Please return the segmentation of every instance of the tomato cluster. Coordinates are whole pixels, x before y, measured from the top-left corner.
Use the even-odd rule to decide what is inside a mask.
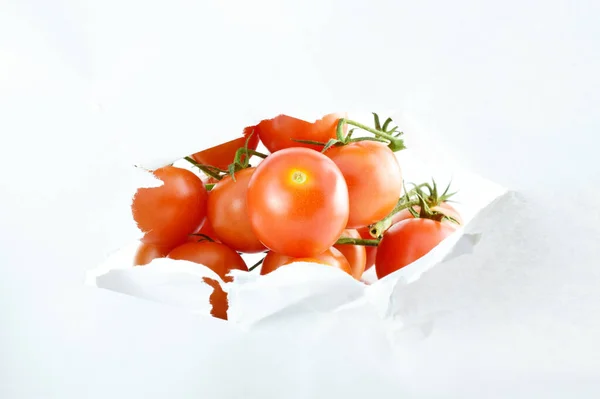
[[[281,115],[245,129],[242,137],[191,155],[185,159],[197,167],[200,173],[170,165],[152,171],[164,184],[158,187],[139,189],[132,202],[133,217],[144,234],[134,261],[134,265],[146,265],[159,256],[202,264],[214,271],[223,281],[232,281],[228,273],[233,269],[251,271],[262,263],[260,273],[264,275],[291,263],[301,261],[316,263],[342,270],[357,280],[362,278],[364,271],[375,265],[376,275],[381,278],[419,259],[452,233],[462,222],[459,214],[446,202],[451,194],[438,194],[435,183],[416,185],[409,192],[404,189],[402,171],[394,152],[404,149],[401,133],[390,127],[390,118],[382,126],[376,113],[374,128],[349,120],[345,114],[330,114],[313,123]],[[214,279],[205,279],[214,289],[211,301],[214,317],[227,318],[227,295]],[[262,261],[249,268],[242,254],[267,253]],[[264,154],[256,151],[260,142],[270,153]],[[369,135],[352,136],[357,128]],[[249,162],[257,157],[262,160],[255,167]]]

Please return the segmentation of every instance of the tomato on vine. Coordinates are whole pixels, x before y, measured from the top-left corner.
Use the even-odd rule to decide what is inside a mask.
[[[377,249],[375,264],[377,277],[380,279],[410,264],[419,259],[428,253],[442,241],[456,231],[457,227],[452,225],[425,218],[413,218],[403,220],[395,224],[385,232]]]
[[[186,240],[188,235],[197,230],[202,223],[206,215],[207,192],[200,178],[190,171],[172,166],[167,166],[156,170],[152,173],[164,183],[160,187],[142,188],[138,189],[133,199],[132,206],[132,213],[135,221],[144,234],[141,241],[147,244],[153,244],[166,247],[178,245]]]
[[[271,119],[261,121],[255,128],[260,140],[271,153],[287,148],[294,147],[304,147],[319,151],[324,147],[312,144],[298,142],[297,140],[325,142],[336,137],[336,128],[339,119],[346,116],[342,113],[334,113],[326,115],[321,119],[311,123],[304,120],[285,115],[280,115]]]
[[[223,244],[206,240],[198,242],[188,242],[177,247],[170,251],[167,257],[172,259],[183,260],[201,264],[207,267],[216,273],[223,281],[228,282],[232,281],[232,277],[226,275],[233,269],[248,271],[247,265],[241,256],[235,251]]]
[[[256,150],[259,142],[259,137],[254,131],[254,127],[246,127],[244,130],[243,137],[238,138],[196,153],[189,156],[198,164],[210,166],[220,169],[225,170],[233,161],[237,151],[247,145],[247,148]]]
[[[340,170],[331,159],[320,153],[306,148],[294,147],[277,151],[259,164],[249,182],[247,194],[247,207],[251,225],[258,239],[269,249],[279,253],[295,257],[311,257],[322,253],[334,244],[346,226],[349,213],[348,187]]]
[[[362,245],[339,244],[334,246],[334,248],[340,251],[348,261],[351,269],[351,274],[355,279],[360,280],[365,270],[367,259],[367,247]],[[348,229],[342,233],[341,237],[352,238],[358,239],[362,238],[356,230]]]
[[[341,171],[348,186],[350,211],[347,228],[360,228],[374,223],[386,217],[394,208],[397,203],[402,191],[402,174],[400,166],[395,155],[385,143],[366,140],[330,147],[324,154],[334,161]]]
[[[254,253],[264,251],[265,247],[257,237],[251,225],[247,207],[247,195],[249,182],[257,168],[251,167],[235,172],[233,176],[227,175],[214,186],[209,195],[207,208],[208,212],[207,219],[209,224],[220,241],[236,251],[247,253]]]
[[[263,262],[261,269],[261,275],[265,275],[277,269],[282,266],[288,265],[295,262],[305,262],[316,263],[336,268],[352,275],[352,270],[348,261],[341,252],[333,247],[331,247],[322,253],[311,257],[292,257],[269,251]]]
[[[153,260],[159,258],[165,258],[172,248],[168,246],[166,247],[153,244],[148,244],[141,242],[134,256],[134,266],[140,266],[148,264]]]

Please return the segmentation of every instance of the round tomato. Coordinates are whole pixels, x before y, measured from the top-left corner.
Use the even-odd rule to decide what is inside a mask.
[[[444,213],[444,214],[453,218],[459,222],[459,225],[462,225],[463,221],[459,213],[450,205],[445,202],[443,202],[438,205],[430,208],[434,211]],[[368,246],[365,247],[367,258],[365,270],[368,270],[375,262],[377,251],[377,247]],[[393,215],[391,224],[393,225],[403,220],[415,218],[409,210],[410,209],[405,209]],[[370,227],[366,226],[357,230],[361,238],[366,239],[373,239],[370,233]],[[452,226],[457,227],[456,223],[446,219],[441,222]],[[420,212],[420,207],[418,206],[412,207],[417,213]]]
[[[199,177],[190,171],[178,167],[166,166],[153,172],[155,176],[164,183],[160,187],[139,188],[133,199],[132,208],[133,217],[138,226],[144,233],[142,242],[149,244],[156,244],[162,246],[174,246],[184,242],[189,234],[197,230],[203,221],[206,215],[207,192]]]
[[[428,253],[442,241],[456,231],[456,227],[429,219],[421,218],[414,218],[401,221],[395,224],[385,232],[378,246],[375,264],[376,272],[379,279],[397,270],[410,264],[419,259]]]
[[[214,186],[209,195],[207,210],[207,219],[220,241],[236,251],[251,253],[261,252],[265,250],[265,246],[261,243],[254,232],[250,222],[247,209],[247,199],[248,183],[257,168],[246,168],[235,173],[235,182],[230,175],[224,177],[221,181]]]
[[[352,276],[359,281],[365,269],[367,259],[367,255],[365,246],[359,245],[340,244],[333,246],[345,256],[349,263],[352,271]],[[348,229],[342,233],[341,237],[344,237],[360,239],[360,234],[356,230]]]
[[[377,222],[389,214],[395,207],[401,194],[402,188],[402,173],[395,155],[384,143],[373,141],[360,141],[341,146],[335,146],[326,151],[326,155],[335,162],[343,174],[348,186],[350,207],[348,228],[359,228]]]
[[[351,275],[352,275],[352,270],[348,261],[341,252],[333,247],[331,247],[324,252],[315,256],[309,257],[292,257],[275,253],[276,252],[270,251],[266,256],[261,268],[261,274],[264,275],[269,273],[284,265],[288,265],[294,262],[306,262],[317,263],[337,268]]]
[[[349,208],[348,189],[342,174],[333,161],[319,152],[304,148],[297,147],[281,150],[271,155],[259,164],[249,182],[247,196],[248,213],[252,227],[259,240],[269,249],[282,254],[297,257],[311,257],[322,253],[332,246],[339,237],[347,224]]]
[[[139,266],[149,264],[153,260],[157,258],[165,258],[172,248],[151,244],[140,243],[135,255],[134,260],[134,266]]]
[[[256,126],[255,130],[258,134],[262,143],[272,153],[285,148],[296,147],[303,147],[321,151],[323,146],[300,143],[293,140],[308,140],[326,143],[331,139],[335,139],[337,126],[338,122],[340,118],[345,118],[347,114],[337,113],[325,115],[323,118],[312,123],[307,121],[284,115],[280,115],[272,119],[262,121]],[[348,129],[344,126],[344,132]]]
[[[223,170],[227,170],[228,166],[234,161],[235,155],[238,150],[245,147],[247,140],[248,142],[248,148],[251,149],[256,150],[259,142],[259,138],[257,133],[253,127],[244,128],[244,136],[193,154],[190,157],[194,159],[197,163],[204,165],[209,165]],[[248,139],[248,135],[251,135],[249,141]]]
[[[226,282],[232,281],[231,277],[226,275],[232,270],[235,269],[247,271],[248,269],[246,264],[240,255],[235,251],[223,244],[209,241],[202,241],[200,242],[189,242],[175,248],[168,254],[168,258],[180,260],[185,260],[201,264],[211,269],[217,274]]]

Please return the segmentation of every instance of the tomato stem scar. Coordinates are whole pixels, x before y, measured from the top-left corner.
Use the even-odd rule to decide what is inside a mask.
[[[306,174],[300,171],[294,171],[292,175],[292,180],[296,183],[300,184],[304,183],[307,179]]]

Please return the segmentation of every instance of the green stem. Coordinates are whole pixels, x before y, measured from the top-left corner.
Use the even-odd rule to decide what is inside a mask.
[[[248,269],[249,272],[253,270],[257,267],[261,265],[263,262],[265,258],[264,258],[260,260]]]
[[[420,204],[420,199],[405,202],[401,200],[399,202],[393,210],[385,218],[380,221],[376,223],[371,227],[370,232],[371,236],[375,238],[381,237],[386,230],[392,225],[392,220],[394,215],[403,210]]]
[[[201,170],[205,174],[218,180],[222,180],[222,176],[217,173],[216,173],[208,167],[204,165],[198,163],[190,157],[188,156],[184,158],[184,159],[192,164]]]
[[[361,239],[346,237],[342,237],[336,241],[335,245],[353,245],[372,246],[376,246],[380,243],[378,239]]]
[[[347,138],[345,138],[343,132],[343,128],[344,124],[346,124],[354,126],[369,132],[373,134],[377,137],[384,140],[389,141],[388,147],[395,152],[402,150],[406,148],[402,139],[393,136],[385,132],[370,127],[361,123],[344,118],[340,118],[336,130],[337,140],[343,143],[347,143]]]

